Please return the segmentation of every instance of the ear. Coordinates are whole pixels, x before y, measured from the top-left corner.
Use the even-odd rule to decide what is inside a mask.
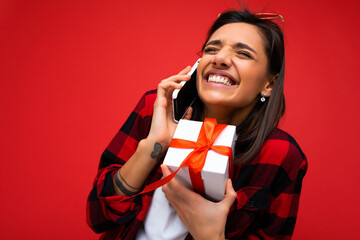
[[[270,75],[263,88],[261,92],[261,96],[271,97],[270,96],[278,76],[278,74],[276,75]]]

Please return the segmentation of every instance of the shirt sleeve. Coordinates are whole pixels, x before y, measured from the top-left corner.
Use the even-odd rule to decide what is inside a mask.
[[[279,138],[275,139],[269,139],[264,145],[257,159],[253,162],[242,168],[240,172],[241,176],[236,180],[235,185],[238,195],[235,204],[235,210],[229,214],[227,227],[229,239],[291,239],[295,226],[299,204],[300,195],[303,178],[307,170],[307,161],[305,156],[293,138],[289,135],[283,135]],[[243,177],[244,175],[251,176],[250,178]]]
[[[87,204],[87,224],[97,233],[105,232],[116,227],[118,232],[123,231],[130,226],[141,212],[144,199],[147,197],[143,195],[134,197],[118,196],[115,193],[112,179],[117,170],[122,167],[125,162],[133,155],[138,145],[139,141],[147,137],[150,128],[154,102],[156,97],[156,90],[145,93],[137,105],[124,124],[112,140],[101,156],[97,174],[94,181],[92,189],[88,197]]]

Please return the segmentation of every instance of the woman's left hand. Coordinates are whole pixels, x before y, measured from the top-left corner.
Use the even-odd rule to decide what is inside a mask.
[[[171,181],[163,186],[162,190],[170,204],[175,208],[179,217],[195,240],[225,239],[225,228],[227,216],[230,208],[236,198],[237,195],[232,186],[231,180],[228,178],[226,185],[226,191],[223,200],[219,202],[213,202],[206,199],[200,195],[184,187],[173,178]],[[167,166],[163,165],[161,166],[164,177],[169,175],[171,173]]]

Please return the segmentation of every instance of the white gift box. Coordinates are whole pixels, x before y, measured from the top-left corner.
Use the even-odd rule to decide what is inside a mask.
[[[205,164],[201,172],[201,176],[203,180],[205,190],[205,194],[208,199],[215,201],[221,201],[225,193],[225,187],[226,181],[229,176],[229,157],[215,152],[213,150],[209,150],[206,159]],[[187,140],[196,142],[202,126],[203,122],[188,120],[180,120],[174,134],[173,138]],[[183,161],[194,149],[189,149],[169,147],[163,163],[168,166],[171,172],[176,171]],[[236,127],[228,124],[218,136],[213,145],[226,146],[231,147],[234,153],[234,149],[236,137]],[[182,167],[177,173],[175,177],[177,181],[187,188],[192,190],[192,185],[189,173],[189,169],[186,167]]]

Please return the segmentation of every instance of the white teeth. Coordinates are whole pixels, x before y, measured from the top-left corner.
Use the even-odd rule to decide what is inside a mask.
[[[212,82],[219,83],[229,86],[231,86],[231,84],[228,78],[223,76],[219,76],[211,75],[208,77],[208,82]]]

